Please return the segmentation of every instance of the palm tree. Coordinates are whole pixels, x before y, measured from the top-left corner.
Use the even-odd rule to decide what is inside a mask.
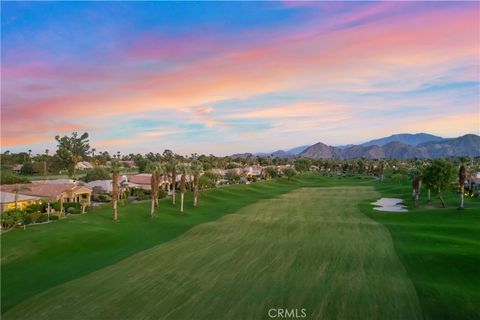
[[[164,165],[162,163],[158,162],[157,167],[157,169],[155,173],[156,177],[156,186],[155,184],[156,192],[155,205],[158,209],[159,207],[159,200],[160,190],[160,186],[162,183],[162,175],[163,177],[166,172],[166,169]]]
[[[187,165],[183,164],[181,165],[180,165],[178,169],[181,174],[180,186],[181,198],[181,202],[180,211],[183,216],[184,208],[184,195],[186,191],[186,176],[189,172],[189,168]]]
[[[175,205],[176,188],[176,184],[177,168],[176,168],[178,163],[176,159],[171,159],[170,163],[169,161],[169,166],[171,170],[172,180],[172,204]]]
[[[129,187],[127,181],[123,180],[120,183],[120,197],[123,201],[122,202],[123,206],[125,206],[128,192],[129,192]]]
[[[112,199],[113,215],[113,219],[116,223],[118,220],[118,206],[119,188],[118,177],[120,170],[120,165],[119,161],[115,160],[112,163],[111,167],[112,171]]]
[[[460,208],[463,209],[464,209],[464,191],[465,193],[464,187],[467,175],[467,171],[464,163],[463,160],[459,169],[458,178],[459,179],[458,181],[460,188]]]
[[[31,191],[31,189],[27,186],[20,184],[16,184],[12,190],[14,193],[14,209],[17,210],[18,208],[18,203],[19,193],[26,191]]]
[[[43,162],[44,176],[44,180],[45,182],[48,178],[47,177],[48,174],[47,169],[47,161],[49,153],[49,149],[46,149],[45,152],[45,157]]]
[[[159,163],[155,162],[152,162],[147,165],[146,170],[146,171],[151,173],[151,216],[153,219],[155,211],[155,207],[157,203],[158,195],[158,187],[159,183],[158,176],[159,178],[158,172],[160,169]]]
[[[84,214],[87,207],[89,203],[90,202],[86,199],[81,199],[80,202],[82,209],[82,214]]]
[[[191,167],[191,171],[193,174],[193,178],[194,198],[194,202],[193,204],[195,208],[198,204],[199,186],[199,179],[203,169],[203,166],[201,162],[195,159],[192,163]]]
[[[77,155],[73,155],[72,153],[71,157],[73,164],[73,179],[76,179],[76,173],[77,165],[81,160],[82,162],[82,157]]]
[[[415,207],[418,207],[419,194],[420,186],[420,177],[418,176],[414,176],[413,179],[412,183],[413,191],[413,195],[415,203]]]
[[[57,201],[56,197],[45,197],[47,198],[43,198],[43,201],[47,203],[47,221],[50,221],[51,208],[51,204],[56,202]]]

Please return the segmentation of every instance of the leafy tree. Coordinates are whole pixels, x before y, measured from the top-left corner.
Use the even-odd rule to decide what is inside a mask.
[[[454,171],[453,165],[448,161],[441,159],[435,160],[426,167],[423,173],[425,182],[428,188],[436,191],[441,202],[443,207],[446,208],[447,206],[442,196],[443,192],[448,189],[450,183],[453,177]]]
[[[221,175],[216,173],[207,171],[200,177],[200,185],[203,186],[207,186],[208,188],[212,188],[216,186],[218,182],[221,178]]]
[[[86,132],[79,136],[77,132],[73,132],[71,136],[67,136],[61,137],[57,135],[55,138],[58,144],[57,146],[58,148],[56,153],[64,165],[67,169],[70,177],[76,178],[76,166],[82,159],[86,158],[90,148],[88,137],[88,133]]]
[[[292,177],[296,175],[296,173],[297,173],[295,169],[291,167],[287,168],[284,172],[285,175],[289,181],[290,181]]]
[[[301,159],[297,159],[294,164],[295,168],[298,172],[304,172],[309,171],[311,163],[310,159],[302,158]]]
[[[8,170],[5,170],[2,168],[0,176],[0,184],[15,184],[22,183],[22,184],[26,183],[30,183],[30,181],[28,178],[20,176]]]
[[[278,173],[275,167],[270,166],[265,168],[264,167],[263,173],[266,179],[274,178],[278,177]]]
[[[134,160],[137,167],[138,167],[139,173],[143,173],[146,172],[146,169],[149,163],[150,162],[146,159],[142,157],[140,157]]]
[[[105,169],[103,168],[97,167],[87,172],[84,178],[84,181],[87,182],[99,180],[106,180],[110,179],[110,175],[108,171]]]
[[[239,183],[241,180],[241,176],[233,170],[226,172],[225,177],[227,180],[233,183]]]
[[[33,163],[29,162],[26,162],[22,167],[20,171],[22,173],[20,174],[29,175],[36,173],[38,173],[38,171],[36,172],[34,168]]]

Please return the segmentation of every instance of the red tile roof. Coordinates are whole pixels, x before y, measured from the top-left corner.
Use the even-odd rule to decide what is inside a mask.
[[[53,184],[36,183],[32,184],[22,184],[6,185],[2,185],[0,188],[1,191],[10,192],[16,192],[14,191],[17,187],[19,188],[18,193],[25,195],[45,197],[58,197],[62,192],[71,190],[75,191],[81,188],[87,188],[82,186],[77,186],[73,184]]]

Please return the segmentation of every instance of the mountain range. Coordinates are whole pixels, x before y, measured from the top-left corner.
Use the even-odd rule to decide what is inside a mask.
[[[342,159],[359,158],[364,157],[373,159],[388,158],[398,159],[423,158],[436,158],[466,156],[475,157],[480,156],[480,136],[473,134],[468,134],[455,138],[445,138],[425,133],[419,133],[415,134],[397,134],[373,140],[357,145],[350,144],[341,146],[329,146],[321,142],[311,145],[305,145],[290,149],[285,151],[281,150],[269,153],[258,153],[254,155],[248,153],[231,155],[232,157],[243,158],[249,155],[255,157],[268,157],[286,158],[291,159],[297,156],[307,157],[317,159],[337,158]]]
[[[440,137],[424,134],[411,135],[409,134],[401,134],[371,141],[363,144],[344,147],[339,147],[329,146],[320,142],[309,147],[298,155],[316,159],[337,158],[342,159],[359,158],[364,157],[374,159],[388,158],[393,159],[430,158],[437,158],[466,156],[475,157],[480,156],[480,136],[472,134],[468,134],[460,137],[445,139]],[[427,140],[430,138],[434,140]]]

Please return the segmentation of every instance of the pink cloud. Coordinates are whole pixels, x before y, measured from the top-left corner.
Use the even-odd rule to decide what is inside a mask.
[[[465,59],[474,63],[479,52],[478,39],[478,11],[458,10],[396,16],[385,19],[370,19],[367,25],[334,29],[328,33],[322,32],[312,24],[281,36],[275,36],[264,42],[249,41],[241,45],[197,34],[175,40],[158,38],[150,35],[133,44],[121,59],[121,63],[95,67],[67,66],[51,66],[45,63],[39,63],[1,68],[9,94],[2,101],[2,138],[10,144],[24,144],[34,135],[48,139],[46,133],[62,129],[48,124],[50,119],[89,119],[163,109],[188,110],[190,117],[198,119],[209,126],[228,125],[214,117],[212,110],[207,107],[217,100],[249,98],[256,95],[314,85],[326,87],[336,83],[354,83],[353,87],[367,87],[372,79],[389,79],[397,77],[410,68],[417,68],[430,75],[435,75],[441,66],[450,66]],[[367,7],[363,12],[344,15],[343,24],[373,17],[404,4],[393,3],[381,3]],[[164,60],[179,64],[165,71],[139,68],[144,62]],[[55,95],[39,98],[35,91],[47,90],[52,84],[42,84],[45,79],[63,81]],[[289,110],[265,109],[243,115],[250,118],[273,117]],[[15,82],[24,79],[33,80],[27,85]],[[303,109],[292,109],[293,115]],[[306,109],[319,107],[311,104]]]

